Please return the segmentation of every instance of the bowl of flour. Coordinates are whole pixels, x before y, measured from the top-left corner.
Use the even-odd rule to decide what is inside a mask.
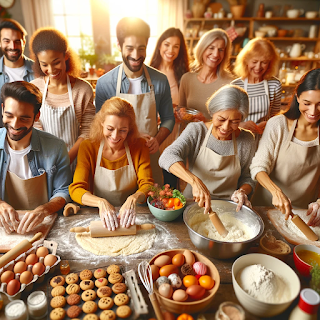
[[[242,254],[257,240],[261,237],[264,229],[264,223],[259,215],[249,208],[245,206],[238,212],[236,212],[237,204],[231,201],[223,200],[211,200],[211,204],[212,210],[216,212],[229,233],[226,237],[222,237],[217,231],[211,222],[208,214],[204,214],[204,209],[195,204],[189,206],[184,210],[183,219],[188,229],[189,236],[194,245],[204,254],[214,258],[223,259],[233,258]]]
[[[233,263],[232,270],[232,282],[236,296],[243,307],[253,314],[260,317],[271,317],[279,314],[286,310],[299,294],[300,290],[300,280],[294,271],[286,264],[280,260],[271,256],[263,254],[247,254],[239,258]]]

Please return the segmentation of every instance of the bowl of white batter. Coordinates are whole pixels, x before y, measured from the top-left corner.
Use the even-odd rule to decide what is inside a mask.
[[[220,236],[211,222],[208,215],[203,213],[204,209],[199,207],[198,204],[189,205],[185,210],[183,215],[183,219],[188,229],[189,236],[193,244],[203,253],[208,256],[219,259],[228,259],[239,256],[247,250],[254,242],[260,238],[264,230],[264,223],[259,215],[249,208],[245,206],[238,212],[236,212],[237,204],[232,201],[224,200],[211,200],[211,204],[212,210],[216,212],[228,231],[228,235],[224,238]]]

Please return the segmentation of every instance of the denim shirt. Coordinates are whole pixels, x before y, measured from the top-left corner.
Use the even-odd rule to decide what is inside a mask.
[[[161,122],[160,127],[164,127],[172,131],[175,123],[170,87],[166,75],[155,69],[149,66],[146,66],[148,70],[155,93],[156,107],[157,114],[159,114]],[[116,96],[116,89],[118,73],[120,66],[118,66],[99,78],[96,85],[96,99],[95,97],[96,112],[99,112],[104,102],[112,97]],[[123,69],[121,81],[121,86],[120,93],[128,93],[130,85],[130,83]],[[143,71],[143,77],[141,83],[141,89],[142,93],[150,92],[147,81]]]
[[[62,197],[68,202],[70,201],[68,188],[70,183],[72,182],[72,176],[70,168],[70,161],[67,149],[64,141],[48,133],[32,128],[31,144],[31,149],[27,156],[31,172],[33,177],[38,176],[46,172],[47,178],[48,199],[50,200],[57,197]],[[7,133],[5,128],[0,128],[0,196],[3,201],[5,198],[5,182],[10,160],[10,155],[7,149],[6,138]]]

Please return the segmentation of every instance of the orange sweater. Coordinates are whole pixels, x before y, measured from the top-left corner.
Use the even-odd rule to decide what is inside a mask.
[[[84,140],[80,145],[78,153],[77,164],[73,179],[73,183],[69,185],[69,192],[73,201],[82,204],[82,197],[84,193],[89,192],[93,193],[93,184],[97,157],[100,144],[98,143],[93,143],[88,140]],[[145,145],[145,139],[140,138],[133,144],[128,144],[136,174],[137,174],[137,180],[138,190],[147,195],[149,189],[153,184],[152,173],[150,163],[149,149]],[[118,159],[111,161],[102,157],[100,165],[110,170],[114,170],[129,164],[126,154],[125,154]]]

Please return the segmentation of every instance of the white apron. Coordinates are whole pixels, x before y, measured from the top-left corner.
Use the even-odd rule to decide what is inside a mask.
[[[138,189],[137,181],[137,177],[130,152],[129,148],[126,142],[124,142],[127,157],[128,161],[128,165],[115,170],[110,170],[101,166],[101,160],[103,151],[104,143],[104,139],[100,145],[98,153],[94,177],[94,195],[105,199],[114,206],[122,206],[129,196],[135,193]]]
[[[132,94],[128,94],[120,93],[123,68],[123,64],[121,64],[119,68],[116,92],[116,96],[127,100],[131,103],[134,109],[136,118],[138,129],[141,134],[147,134],[153,137],[155,137],[158,132],[157,116],[156,109],[156,105],[154,89],[147,69],[145,65],[143,64],[144,71],[149,87],[150,92],[143,93],[138,95]],[[160,155],[159,149],[156,153],[150,155],[150,159],[153,178],[155,182],[161,185],[163,184],[163,179],[162,170],[159,166],[158,162]]]
[[[232,134],[232,138],[234,149],[234,155],[224,156],[218,154],[206,147],[213,128],[213,123],[209,128],[194,164],[191,172],[199,178],[206,186],[213,197],[224,199],[229,199],[233,193],[237,188],[239,178],[241,174],[241,167],[238,155],[237,144],[235,134]],[[183,193],[186,198],[191,198],[193,197],[191,185],[189,183]]]
[[[52,107],[46,103],[46,97],[48,89],[49,76],[44,89],[42,100],[42,103],[40,115],[40,120],[43,126],[43,130],[52,134],[61,139],[66,143],[67,149],[69,151],[78,139],[79,133],[79,126],[75,112],[75,109],[72,96],[72,90],[69,77],[67,74],[67,81],[68,93],[70,105],[66,107]],[[73,173],[76,166],[76,158],[70,166]]]
[[[6,188],[6,194],[5,201],[9,204],[16,210],[33,210],[39,206],[44,204],[48,202],[47,179],[46,172],[38,176],[27,179],[22,179],[15,174],[9,171],[7,171],[5,184]]]
[[[297,124],[297,120],[295,120],[291,128],[287,138],[281,145],[274,169],[269,176],[272,181],[276,184],[291,201],[293,207],[306,209],[309,203],[315,201],[318,197],[320,186],[320,145],[311,147],[302,146],[291,141]],[[272,196],[270,192],[259,184],[258,184],[252,199],[252,205],[259,206],[272,206]]]

